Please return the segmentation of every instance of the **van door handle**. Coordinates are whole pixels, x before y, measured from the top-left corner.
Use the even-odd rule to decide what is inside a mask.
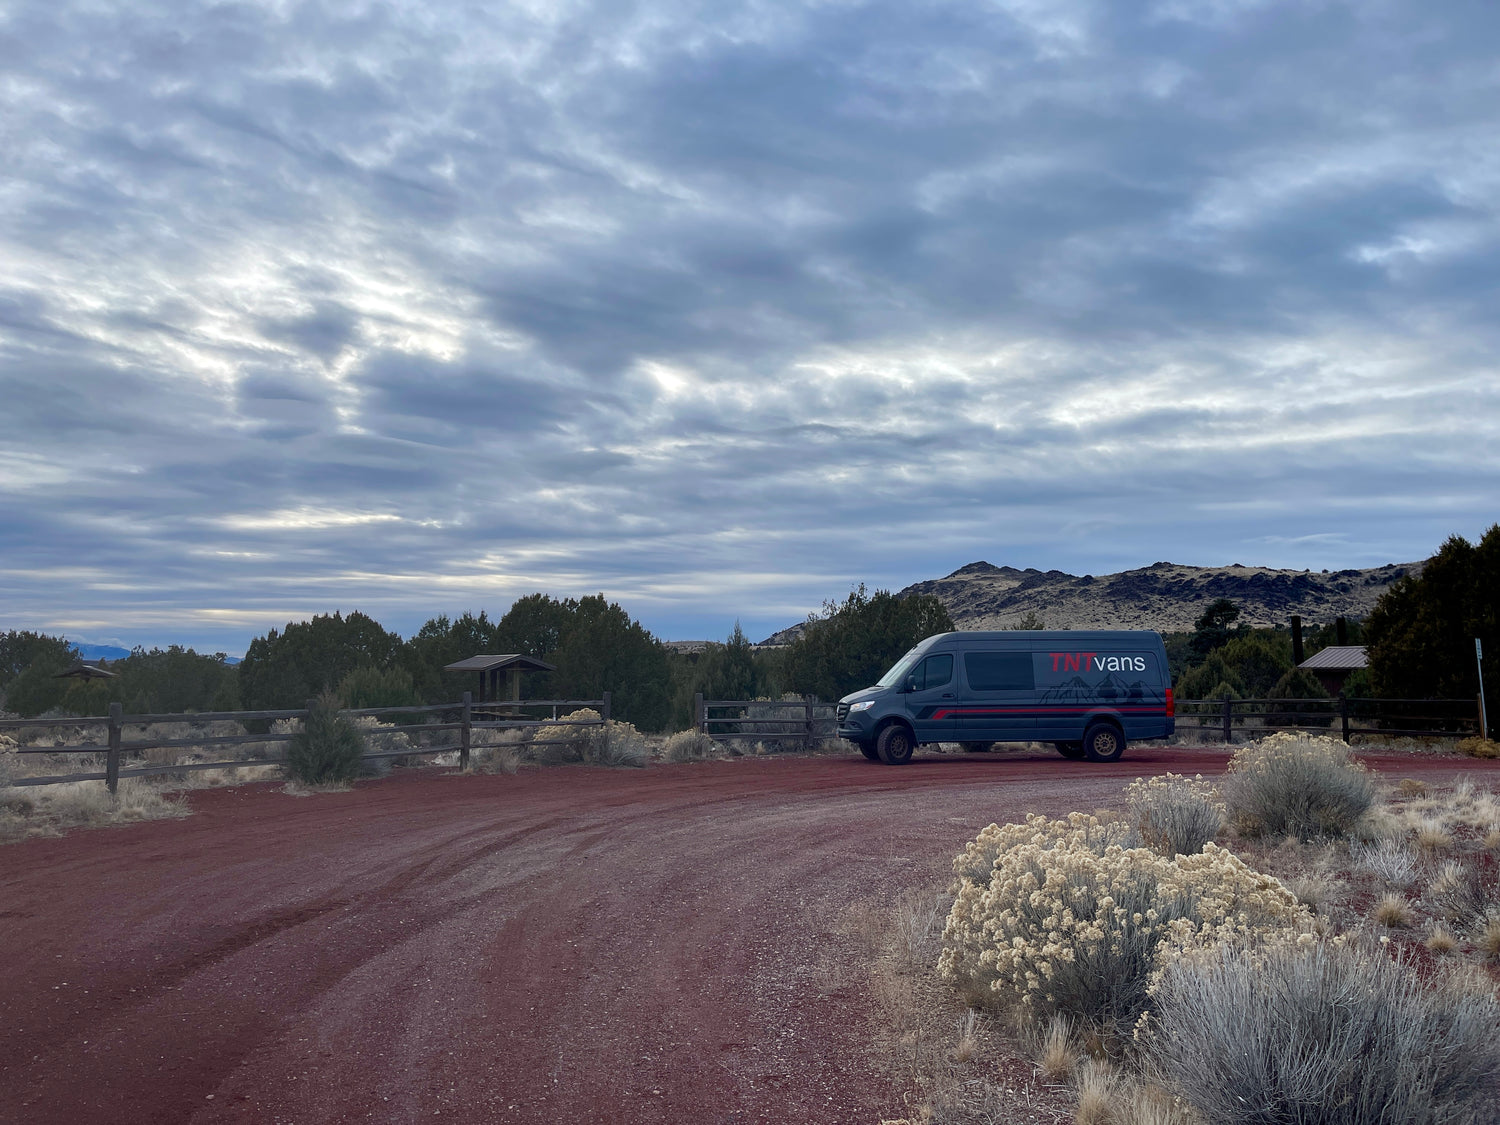
[[[954,692],[942,693],[941,698],[948,699],[955,698]]]

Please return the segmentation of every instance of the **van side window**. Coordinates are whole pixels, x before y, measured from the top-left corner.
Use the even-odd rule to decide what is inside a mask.
[[[925,659],[918,675],[918,689],[923,690],[943,686],[951,681],[953,669],[953,654],[932,654]]]
[[[1034,690],[1033,658],[1030,652],[969,652],[964,654],[964,667],[969,686],[974,691]]]

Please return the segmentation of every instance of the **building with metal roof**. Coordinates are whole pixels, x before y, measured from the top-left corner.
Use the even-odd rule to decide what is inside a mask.
[[[1337,694],[1342,688],[1344,682],[1353,671],[1369,667],[1366,646],[1333,645],[1323,649],[1300,663],[1297,667],[1312,672],[1330,694]]]

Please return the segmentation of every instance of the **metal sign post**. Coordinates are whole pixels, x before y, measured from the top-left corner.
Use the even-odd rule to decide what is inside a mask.
[[[1486,707],[1484,693],[1482,662],[1482,647],[1480,638],[1475,637],[1476,662],[1479,678],[1479,712],[1481,737],[1488,741]]]

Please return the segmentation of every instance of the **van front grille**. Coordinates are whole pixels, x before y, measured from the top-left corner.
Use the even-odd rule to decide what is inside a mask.
[[[836,720],[841,723],[847,719],[850,709],[848,704],[841,703],[836,706]]]

